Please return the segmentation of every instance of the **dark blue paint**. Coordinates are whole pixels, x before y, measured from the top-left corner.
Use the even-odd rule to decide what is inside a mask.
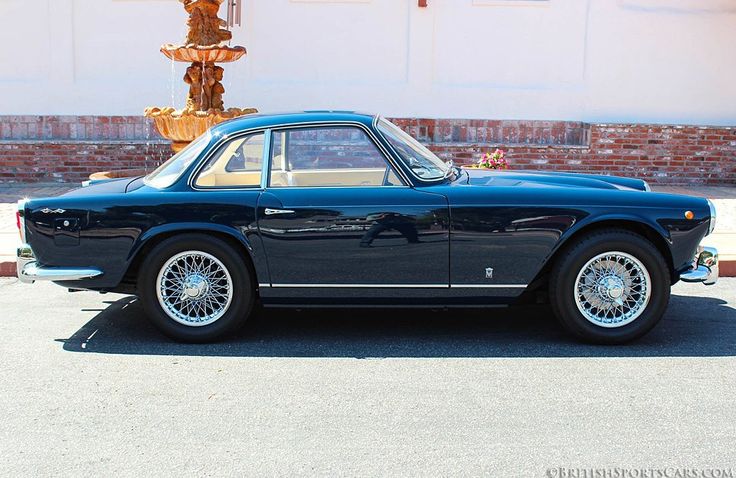
[[[268,260],[271,282],[275,284],[411,284],[448,285],[449,275],[448,249],[449,243],[449,218],[447,201],[444,196],[407,187],[361,187],[357,188],[307,188],[301,189],[277,188],[263,194],[259,201],[259,228]],[[262,213],[267,207],[294,210],[292,214],[266,216]]]
[[[647,226],[666,242],[675,272],[686,270],[709,225],[709,210],[705,199],[678,195],[644,192],[644,182],[638,179],[559,173],[534,173],[467,170],[456,179],[425,183],[415,178],[408,187],[286,188],[194,191],[187,182],[197,164],[196,160],[177,182],[164,191],[146,186],[140,178],[115,180],[91,185],[56,198],[34,199],[27,204],[27,238],[42,266],[99,267],[105,272],[100,278],[61,284],[70,287],[103,290],[125,290],[123,280],[135,258],[152,242],[165,235],[194,231],[224,235],[238,243],[253,262],[258,284],[428,284],[446,287],[429,289],[289,289],[263,288],[259,291],[265,303],[404,303],[443,304],[454,298],[472,304],[506,303],[524,290],[520,288],[461,289],[446,286],[482,284],[530,284],[564,244],[584,228],[602,221],[627,221]],[[213,127],[211,143],[203,156],[223,137],[251,129],[261,129],[287,124],[356,123],[372,130],[383,144],[383,140],[373,126],[373,116],[352,113],[313,112],[278,115],[257,115],[236,119]],[[295,210],[291,215],[264,216],[266,207]],[[59,232],[57,218],[73,219],[73,230]],[[62,217],[40,212],[45,207],[66,209]],[[394,165],[413,178],[399,158],[391,157]],[[682,218],[685,210],[693,211],[696,219],[688,221]],[[495,269],[491,280],[485,278],[486,267]]]

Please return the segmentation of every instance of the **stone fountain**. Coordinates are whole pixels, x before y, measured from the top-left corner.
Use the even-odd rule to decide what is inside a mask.
[[[173,61],[192,63],[187,69],[183,80],[190,86],[185,108],[177,111],[172,107],[150,107],[145,109],[144,116],[152,118],[159,133],[166,138],[171,140],[173,149],[176,153],[212,126],[225,120],[246,114],[258,112],[253,108],[224,108],[222,97],[225,91],[222,82],[224,69],[216,64],[236,61],[246,54],[246,49],[241,46],[227,46],[233,35],[226,27],[227,23],[218,17],[218,11],[224,0],[180,0],[189,16],[187,37],[184,45],[164,44],[160,52]]]

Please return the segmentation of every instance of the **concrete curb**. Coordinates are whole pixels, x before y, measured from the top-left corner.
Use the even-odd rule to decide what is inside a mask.
[[[720,277],[736,277],[736,260],[726,260],[719,262],[719,271]]]
[[[0,263],[0,277],[16,277],[16,263],[14,262],[4,261]]]

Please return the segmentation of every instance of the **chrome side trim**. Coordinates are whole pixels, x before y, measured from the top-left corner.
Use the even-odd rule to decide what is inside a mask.
[[[526,288],[527,284],[468,284],[456,285],[434,284],[296,284],[284,283],[282,284],[273,284],[269,287],[278,288],[390,288],[435,289],[460,288]],[[268,287],[268,284],[259,284],[260,287]]]
[[[449,287],[454,288],[526,288],[529,284],[454,284]]]
[[[411,189],[411,186],[402,185],[398,185],[376,186],[370,185],[372,186],[273,186],[269,188],[272,190],[300,190],[307,189],[312,190],[343,189],[347,189],[366,188],[364,189],[373,188],[398,188]],[[366,205],[355,206],[358,207],[363,207]]]
[[[434,289],[441,288],[448,288],[448,285],[438,284],[296,284],[284,283],[282,284],[272,284],[271,287],[276,288],[430,288]]]
[[[17,275],[20,281],[24,283],[32,283],[37,280],[62,281],[69,281],[85,279],[96,277],[104,274],[100,269],[92,268],[43,267],[37,264],[35,257],[30,246],[25,244],[17,249],[17,259],[16,263]]]

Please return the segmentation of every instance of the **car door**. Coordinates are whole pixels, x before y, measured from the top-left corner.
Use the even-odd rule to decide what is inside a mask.
[[[274,288],[325,289],[354,289],[357,295],[367,289],[418,289],[447,288],[449,284],[449,258],[448,205],[445,196],[413,189],[401,180],[366,128],[353,125],[334,125],[274,130],[271,135],[269,180],[265,192],[260,196],[257,210],[259,231],[266,253],[271,284],[260,284]]]

